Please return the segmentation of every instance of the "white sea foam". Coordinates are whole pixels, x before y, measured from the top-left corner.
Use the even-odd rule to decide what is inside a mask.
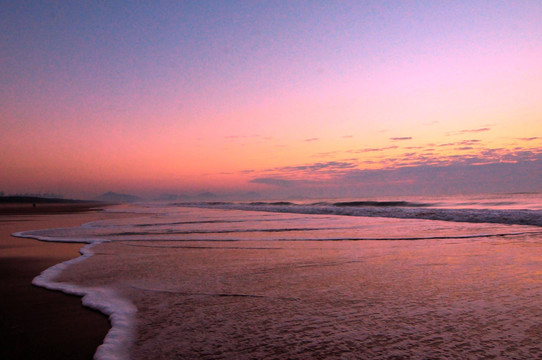
[[[97,310],[108,316],[111,324],[111,328],[104,339],[103,344],[98,347],[94,356],[95,360],[116,359],[129,359],[128,349],[134,338],[134,320],[137,309],[131,302],[123,298],[113,289],[105,287],[86,287],[54,281],[62,272],[72,265],[82,261],[94,255],[92,248],[105,241],[101,240],[78,239],[74,242],[89,243],[80,250],[81,256],[55,265],[45,270],[39,275],[33,279],[32,284],[44,288],[82,297],[82,305]],[[13,236],[25,238],[32,238],[43,241],[67,242],[70,240],[44,236],[30,235],[25,232],[16,232]]]

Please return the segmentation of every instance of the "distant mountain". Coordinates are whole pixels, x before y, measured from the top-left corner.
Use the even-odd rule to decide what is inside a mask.
[[[251,191],[247,192],[240,195],[244,198],[251,199],[259,199],[263,196],[259,193],[260,192]]]
[[[181,200],[183,201],[190,200],[192,197],[188,195],[182,194],[161,194],[154,198],[154,200],[163,201],[177,201]]]
[[[213,199],[217,198],[217,195],[213,193],[209,192],[203,192],[195,196],[200,199]]]
[[[103,194],[95,198],[95,200],[100,201],[106,202],[121,203],[129,203],[136,202],[144,200],[143,199],[137,196],[128,194],[124,194],[112,192],[111,191]]]

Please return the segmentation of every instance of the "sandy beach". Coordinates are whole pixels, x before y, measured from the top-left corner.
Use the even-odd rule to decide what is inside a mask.
[[[38,204],[37,208],[29,204],[3,204],[0,208],[0,276],[2,283],[0,290],[0,359],[91,359],[109,329],[108,319],[103,315],[82,306],[80,298],[36,287],[31,284],[32,279],[42,271],[56,264],[79,256],[80,243],[54,243],[11,237],[14,232],[37,229],[78,226],[83,223],[104,218],[106,214],[96,211],[96,204]]]

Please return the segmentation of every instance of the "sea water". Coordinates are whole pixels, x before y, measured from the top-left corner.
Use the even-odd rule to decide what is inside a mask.
[[[147,204],[120,207],[109,210],[131,212],[133,217],[89,223],[76,228],[33,231],[17,234],[44,240],[86,242],[82,257],[52,267],[33,281],[39,285],[85,296],[83,302],[111,316],[112,329],[97,352],[96,358],[170,359],[174,358],[243,359],[325,358],[408,359],[542,359],[542,198],[538,193],[487,196],[392,199],[351,199],[307,201]]]

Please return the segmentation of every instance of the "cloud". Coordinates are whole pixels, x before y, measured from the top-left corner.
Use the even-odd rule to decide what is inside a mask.
[[[366,148],[355,150],[350,150],[346,152],[353,153],[360,153],[375,152],[379,152],[392,149],[396,149],[399,147],[395,146],[387,146],[389,147],[373,148]]]
[[[425,148],[420,152],[406,151],[400,155],[392,157],[385,157],[369,162],[365,161],[357,162],[358,165],[367,165],[378,164],[379,168],[394,169],[401,167],[426,165],[435,166],[445,166],[455,164],[487,164],[491,163],[533,161],[542,157],[542,150],[523,147],[519,147],[514,149],[500,148],[481,148],[478,143],[479,140],[467,140],[467,141],[448,144],[457,146],[453,149],[458,152],[454,154],[443,154],[431,148]],[[405,146],[405,150],[410,149]]]
[[[412,137],[390,137],[392,138],[388,138],[393,141],[397,141],[412,140]]]
[[[536,140],[541,138],[539,137],[531,137],[527,138],[518,138],[519,140],[526,141],[531,141]]]
[[[459,133],[475,133],[489,131],[492,129],[486,127],[485,128],[473,129],[460,130]]]
[[[343,138],[353,138],[353,135],[345,135],[343,136],[341,137]]]
[[[470,129],[465,129],[454,132],[450,132],[446,133],[446,136],[454,136],[471,133],[477,133],[490,131],[492,129],[489,127],[482,127],[484,128]]]
[[[296,181],[277,178],[267,177],[263,177],[265,178],[259,178],[253,179],[248,182],[252,183],[270,185],[274,186],[283,187],[289,187],[295,183]]]
[[[470,158],[468,162],[461,158],[456,162],[445,165],[428,165],[422,163],[416,166],[408,166],[392,169],[370,170],[354,169],[336,182],[346,188],[354,188],[366,195],[413,194],[479,193],[491,192],[540,191],[539,185],[542,180],[542,156],[538,155],[538,159],[530,161],[498,162],[487,163],[485,158]]]
[[[314,155],[312,155],[312,157],[323,158],[335,155],[339,153],[339,151],[332,151],[328,152],[324,152],[318,153]]]
[[[467,146],[476,144],[481,142],[482,141],[477,139],[474,139],[470,140],[464,140],[457,143],[458,145],[462,145]]]
[[[325,197],[356,196],[409,195],[490,192],[539,191],[542,180],[542,150],[523,147],[515,149],[503,148],[473,149],[452,155],[445,155],[435,152],[407,152],[392,158],[360,160],[354,159],[339,161],[318,162],[295,166],[280,167],[254,172],[250,183],[268,185],[266,192],[274,197],[295,196]],[[378,165],[378,169],[360,169],[359,166],[373,166]]]
[[[423,123],[423,125],[429,126],[438,124],[441,122],[439,121],[433,120],[435,121],[431,121]]]
[[[356,165],[350,162],[328,161],[330,162],[319,162],[307,165],[293,166],[278,168],[275,170],[290,171],[317,171],[333,169],[346,169],[356,167]]]
[[[435,145],[439,147],[456,146],[470,146],[481,142],[481,140],[477,139],[472,139],[468,140],[463,140],[458,142],[446,143],[437,145]]]
[[[303,140],[306,142],[310,142],[317,141],[320,139],[318,138],[310,138]]]
[[[265,183],[266,181],[270,181],[276,185],[282,184],[285,185],[282,181],[289,181],[301,179],[306,180],[311,179],[311,181],[335,177],[349,170],[358,167],[358,162],[356,158],[351,161],[340,161],[318,162],[303,165],[278,167],[258,171],[258,174],[263,175],[254,180],[258,183]]]

